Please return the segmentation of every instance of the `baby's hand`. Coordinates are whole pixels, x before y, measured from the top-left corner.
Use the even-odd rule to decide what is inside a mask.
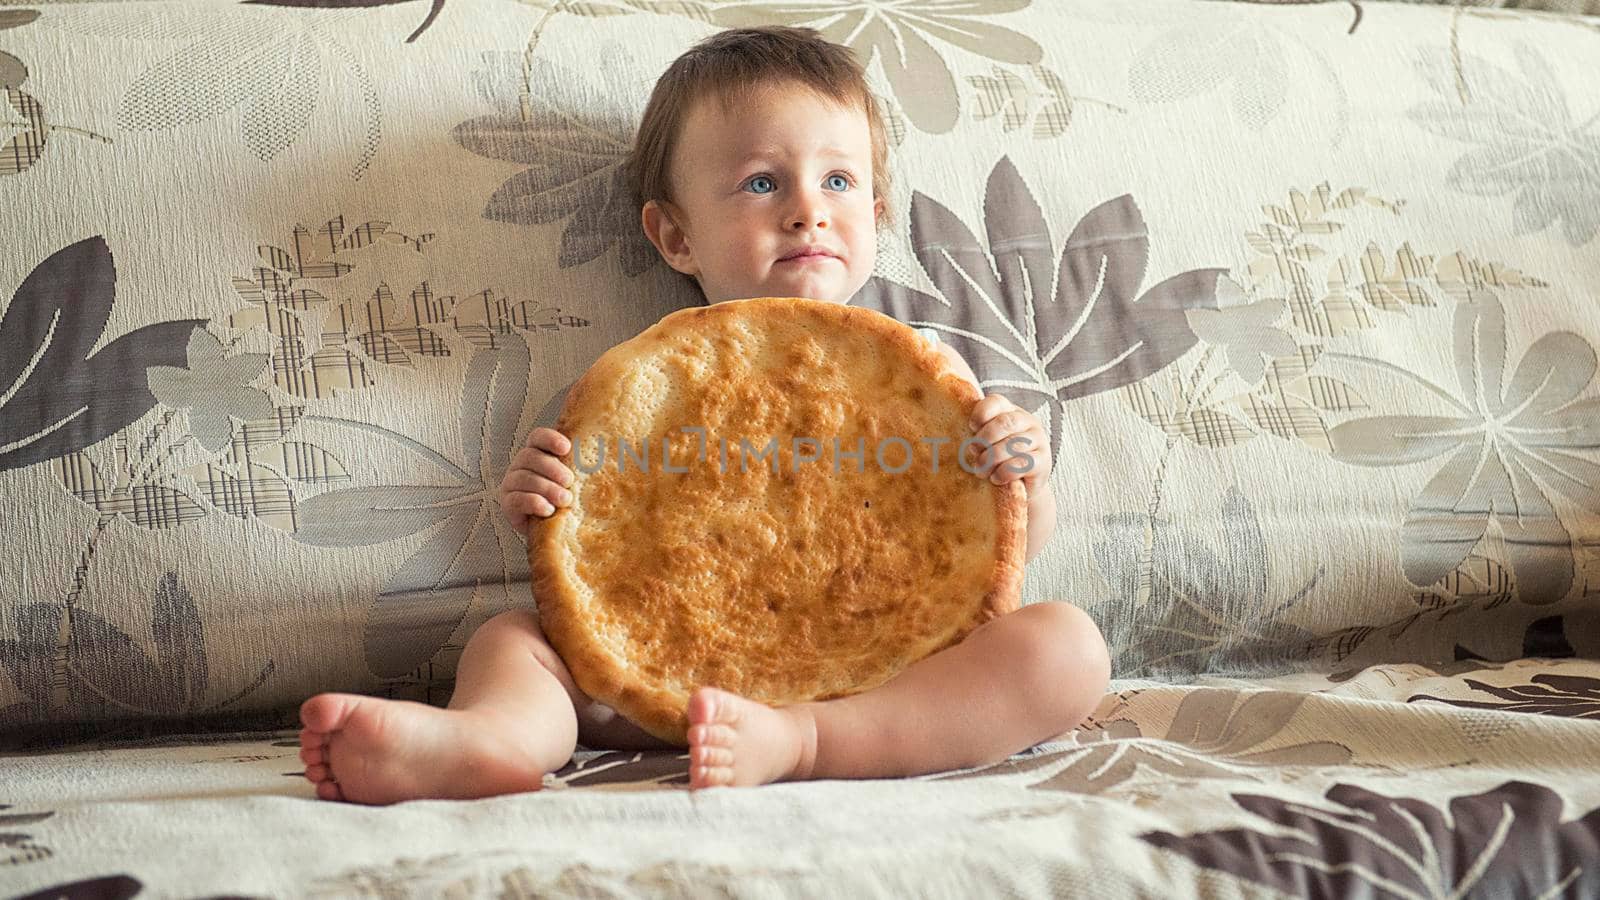
[[[568,489],[574,481],[574,472],[559,459],[571,450],[571,442],[567,437],[550,428],[540,427],[529,432],[525,447],[518,451],[500,485],[499,504],[510,525],[526,538],[531,516],[547,517],[555,512],[556,508],[569,505],[573,499]]]
[[[986,452],[982,445],[975,444],[970,452],[980,455],[972,466],[980,474],[998,485],[1022,478],[1028,497],[1032,497],[1038,486],[1047,484],[1052,465],[1046,433],[1037,417],[1017,406],[1001,394],[991,393],[981,399],[974,408],[970,420],[976,436],[991,445]]]

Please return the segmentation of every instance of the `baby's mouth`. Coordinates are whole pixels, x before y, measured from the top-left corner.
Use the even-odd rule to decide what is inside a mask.
[[[802,263],[819,262],[825,260],[837,260],[838,256],[822,248],[803,248],[785,255],[777,261],[781,263]]]

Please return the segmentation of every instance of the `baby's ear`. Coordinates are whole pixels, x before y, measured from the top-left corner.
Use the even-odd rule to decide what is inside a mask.
[[[698,268],[694,261],[686,233],[679,225],[675,210],[651,200],[645,203],[641,212],[641,224],[646,235],[667,263],[676,270],[689,276],[698,276]]]
[[[884,222],[885,213],[887,206],[885,198],[881,196],[877,196],[874,200],[874,221],[881,226]]]

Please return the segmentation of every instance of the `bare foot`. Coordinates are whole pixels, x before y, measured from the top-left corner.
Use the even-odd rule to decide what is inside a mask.
[[[323,693],[306,700],[301,707],[300,759],[306,764],[305,777],[316,785],[318,798],[372,804],[386,804],[410,799],[433,798],[463,799],[539,790],[544,773],[537,766],[525,736],[488,714],[437,708],[421,703],[342,693]]]
[[[695,690],[688,704],[691,790],[717,786],[751,786],[786,780],[801,780],[809,777],[815,760],[816,730],[814,718],[803,705],[774,708],[717,688],[701,687]]]

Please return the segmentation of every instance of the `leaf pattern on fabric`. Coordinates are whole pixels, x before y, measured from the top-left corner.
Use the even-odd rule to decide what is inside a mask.
[[[1301,647],[1300,655],[1307,659],[1316,659],[1331,672],[1333,681],[1345,680],[1366,666],[1403,660],[1427,660],[1438,672],[1450,674],[1489,662],[1531,658],[1554,658],[1588,654],[1577,652],[1568,638],[1564,615],[1545,616],[1523,625],[1516,617],[1510,631],[1483,628],[1482,614],[1507,603],[1500,592],[1474,593],[1464,588],[1449,602],[1430,602],[1417,611],[1382,623],[1354,625],[1319,637]],[[1469,581],[1458,571],[1445,579],[1446,584]],[[1466,668],[1457,669],[1442,660],[1454,660]]]
[[[119,517],[143,528],[174,528],[219,511],[292,533],[296,526],[296,499],[292,485],[334,485],[351,480],[343,462],[325,449],[304,441],[287,439],[302,415],[300,407],[270,407],[267,416],[242,422],[226,440],[220,454],[208,449],[197,452],[198,440],[175,425],[176,410],[170,410],[140,435],[131,427],[113,436],[106,456],[78,451],[53,460],[56,477],[72,495],[104,519]]]
[[[0,31],[18,27],[32,22],[38,19],[40,15],[39,10],[25,9],[8,9],[0,11]]]
[[[1537,48],[1521,40],[1509,42],[1517,72],[1508,71],[1483,57],[1467,53],[1457,66],[1448,47],[1420,51],[1414,67],[1435,98],[1412,106],[1406,115],[1429,132],[1470,146],[1451,166],[1445,180],[1454,189],[1474,196],[1496,198],[1513,196],[1512,227],[1517,235],[1535,234],[1559,223],[1562,236],[1573,247],[1589,244],[1600,228],[1600,116],[1578,123],[1556,76]]]
[[[1375,313],[1409,314],[1414,308],[1439,306],[1444,299],[1460,302],[1477,290],[1517,290],[1549,287],[1549,283],[1497,262],[1480,260],[1460,251],[1438,255],[1419,253],[1407,241],[1391,252],[1370,241],[1360,254],[1346,255],[1332,238],[1351,226],[1366,224],[1354,214],[1373,207],[1400,216],[1406,201],[1385,199],[1364,188],[1350,187],[1335,193],[1326,181],[1307,192],[1292,188],[1285,204],[1265,204],[1266,221],[1244,235],[1251,257],[1244,271],[1250,295],[1286,300],[1295,327],[1318,338],[1335,338],[1376,328],[1383,318]]]
[[[1221,12],[1213,9],[1202,16],[1185,17],[1180,25],[1163,31],[1134,54],[1126,74],[1131,96],[1141,103],[1169,103],[1224,90],[1234,116],[1250,130],[1260,132],[1276,119],[1293,98],[1303,108],[1332,106],[1330,146],[1340,146],[1349,129],[1350,104],[1338,72],[1323,53],[1292,32],[1272,25],[1270,19],[1254,11]],[[1313,74],[1324,86],[1321,92],[1306,92],[1300,75]],[[1150,11],[1147,15],[1160,15],[1171,26],[1167,11]]]
[[[1500,701],[1475,701],[1449,697],[1418,695],[1407,698],[1407,702],[1429,700],[1462,707],[1600,720],[1600,679],[1548,674],[1531,676],[1529,684],[1500,687],[1468,678],[1464,682],[1475,690],[1499,697]]]
[[[1285,204],[1272,203],[1260,207],[1267,217],[1258,229],[1247,231],[1244,237],[1251,256],[1244,273],[1251,281],[1252,294],[1282,298],[1288,303],[1295,326],[1318,337],[1331,337],[1374,327],[1375,321],[1364,299],[1369,296],[1363,280],[1361,291],[1353,296],[1349,288],[1358,270],[1365,279],[1372,278],[1368,265],[1372,253],[1382,254],[1373,245],[1359,266],[1339,256],[1327,272],[1321,271],[1330,252],[1322,244],[1326,236],[1339,234],[1349,224],[1342,219],[1366,207],[1384,209],[1398,216],[1404,203],[1387,201],[1364,188],[1352,187],[1335,193],[1327,181],[1306,192],[1292,188]],[[1315,286],[1326,283],[1326,291]]]
[[[297,223],[286,246],[263,244],[257,248],[263,265],[254,268],[249,278],[234,276],[232,286],[246,305],[227,316],[227,327],[242,332],[260,328],[273,337],[272,368],[275,384],[289,395],[310,400],[336,396],[340,391],[365,389],[375,384],[379,365],[412,365],[414,355],[448,357],[448,347],[420,316],[440,311],[449,298],[436,297],[424,279],[411,293],[409,305],[398,303],[387,281],[421,277],[424,249],[436,238],[432,232],[412,237],[391,229],[387,221],[365,221],[351,229],[339,215],[313,230]]]
[[[1265,750],[1256,749],[1283,731],[1310,695],[1283,691],[1242,691],[1200,687],[1185,694],[1162,740],[1144,736],[1136,722],[1116,718],[1097,728],[1076,730],[1072,735],[1077,747],[1007,761],[952,775],[934,776],[926,780],[967,779],[1000,773],[1027,774],[1050,770],[1049,776],[1028,782],[1030,789],[1101,795],[1124,784],[1142,771],[1180,779],[1254,779],[1250,767],[1304,766],[1323,767],[1349,763],[1353,754],[1346,745],[1326,741],[1303,742]]]
[[[0,88],[11,89],[19,88],[29,75],[25,65],[19,58],[0,50]]]
[[[1178,438],[1209,449],[1227,449],[1262,435],[1302,442],[1325,450],[1328,441],[1324,412],[1365,410],[1366,402],[1349,384],[1312,372],[1324,348],[1318,343],[1299,344],[1291,333],[1277,326],[1287,304],[1279,297],[1252,301],[1241,297],[1216,309],[1202,308],[1187,310],[1188,323],[1206,348],[1189,370],[1181,363],[1168,367],[1161,378],[1148,378],[1121,388],[1132,411],[1169,436],[1167,454]],[[1218,304],[1240,289],[1229,277],[1217,280]]]
[[[992,66],[993,76],[967,76],[965,80],[974,88],[974,118],[979,121],[998,118],[1005,132],[1011,133],[1032,121],[1030,132],[1035,141],[1062,136],[1071,124],[1078,103],[1093,103],[1126,115],[1127,110],[1119,105],[1094,98],[1075,96],[1067,87],[1061,76],[1046,66],[1036,64],[1025,67],[1039,85],[1033,88],[1026,79],[998,66]]]
[[[1269,299],[1232,307],[1212,309],[1206,308],[1187,310],[1186,318],[1198,339],[1224,349],[1229,364],[1247,384],[1255,385],[1263,379],[1272,360],[1294,354],[1299,349],[1292,335],[1276,326],[1286,311],[1286,303],[1280,300]]]
[[[1565,331],[1547,333],[1530,345],[1509,378],[1504,310],[1497,296],[1482,290],[1456,307],[1453,344],[1460,394],[1453,394],[1399,367],[1357,357],[1341,357],[1420,384],[1450,408],[1447,415],[1396,415],[1361,418],[1343,423],[1329,432],[1335,460],[1358,466],[1396,466],[1444,458],[1444,463],[1412,502],[1401,529],[1403,566],[1407,579],[1416,586],[1430,586],[1460,566],[1484,537],[1492,518],[1504,533],[1506,559],[1516,576],[1519,599],[1528,604],[1549,604],[1564,598],[1573,584],[1574,564],[1569,532],[1551,502],[1551,495],[1560,493],[1588,511],[1600,511],[1600,466],[1576,453],[1600,447],[1600,398],[1578,399],[1595,377],[1597,352],[1582,336]]]
[[[273,410],[271,399],[264,391],[249,384],[266,369],[270,355],[245,353],[228,356],[221,341],[204,329],[198,328],[191,332],[186,352],[186,366],[151,366],[145,370],[151,392],[162,403],[170,407],[190,410],[190,430],[205,449],[214,453],[224,448],[233,437],[233,418],[245,421],[267,417]]]
[[[476,73],[475,82],[480,97],[499,108],[497,113],[463,121],[452,130],[453,138],[464,148],[483,157],[525,166],[496,190],[482,211],[485,219],[523,225],[540,225],[566,219],[558,260],[562,269],[589,262],[616,246],[624,273],[636,277],[661,262],[639,225],[639,209],[625,180],[622,164],[629,152],[638,113],[633,107],[596,109],[594,98],[564,92],[580,82],[569,72],[559,71],[543,58],[533,58],[526,70],[520,54],[484,53],[485,67]],[[632,68],[618,47],[610,45],[602,65],[614,69]]]
[[[987,178],[983,204],[986,242],[981,242],[948,208],[918,191],[911,202],[911,241],[916,258],[941,295],[937,297],[878,277],[871,278],[851,303],[876,309],[916,327],[932,327],[970,363],[983,389],[1000,392],[1026,410],[1049,409],[1053,458],[1061,459],[1063,403],[1134,382],[1168,365],[1194,345],[1196,338],[1185,315],[1189,309],[1216,306],[1216,287],[1222,268],[1195,269],[1171,277],[1140,293],[1150,241],[1141,213],[1128,194],[1100,204],[1082,218],[1057,254],[1041,208],[1009,159],[1003,156]]]
[[[17,896],[14,900],[127,900],[143,892],[144,884],[128,874],[97,877],[52,885],[39,891]]]
[[[242,0],[246,4],[308,8],[363,8],[392,5],[400,3],[411,2],[411,0]],[[425,19],[407,39],[406,43],[415,42],[432,24],[443,9],[445,0],[431,0],[430,7]]]
[[[373,387],[388,366],[414,367],[419,358],[445,358],[452,355],[451,340],[457,337],[478,348],[492,348],[507,331],[546,332],[590,326],[590,321],[536,301],[500,296],[490,289],[468,296],[438,293],[427,278],[431,261],[424,251],[437,237],[430,231],[413,237],[393,229],[390,222],[373,220],[351,227],[338,215],[314,230],[297,224],[285,246],[263,245],[258,249],[264,265],[254,268],[250,277],[234,277],[233,288],[246,305],[227,316],[226,326],[239,332],[260,328],[273,337],[272,366],[276,386],[295,397],[316,400]],[[389,283],[415,285],[405,297],[398,296]]]
[[[1097,621],[1114,653],[1113,668],[1122,677],[1149,677],[1172,673],[1250,671],[1281,657],[1284,648],[1310,641],[1312,634],[1283,620],[1315,589],[1325,571],[1321,567],[1282,602],[1269,602],[1270,558],[1260,518],[1252,503],[1233,485],[1224,492],[1217,536],[1211,541],[1162,517],[1152,522],[1146,513],[1127,513],[1104,517],[1100,539],[1094,542],[1094,557],[1113,595],[1095,611]]]
[[[377,865],[355,866],[314,881],[311,896],[378,898],[403,897],[463,897],[490,892],[502,898],[563,897],[601,898],[650,897],[665,900],[700,900],[707,897],[734,897],[745,893],[750,884],[781,884],[808,895],[826,894],[834,885],[812,866],[781,865],[758,862],[712,863],[676,858],[641,865],[624,861],[617,867],[583,862],[531,866],[507,849],[477,849],[420,857],[399,857]]]
[[[690,754],[665,751],[606,751],[581,758],[575,756],[566,766],[546,777],[547,787],[564,788],[576,788],[619,783],[645,783],[686,787],[690,783],[689,766]]]
[[[0,138],[6,139],[0,146],[0,176],[17,174],[28,170],[42,157],[48,137],[53,132],[71,133],[109,144],[112,139],[92,131],[49,122],[42,104],[34,97],[20,89],[29,76],[27,65],[11,54],[0,50],[0,100]],[[34,10],[0,10],[0,30],[14,28],[34,21],[40,14]]]
[[[526,556],[517,546],[516,565],[508,569],[495,491],[518,445],[514,434],[528,391],[531,358],[527,341],[516,332],[502,337],[499,347],[475,352],[464,379],[458,412],[462,450],[460,464],[411,438],[372,424],[311,415],[305,420],[358,431],[392,442],[434,465],[449,483],[443,486],[386,484],[329,491],[310,498],[300,505],[301,525],[294,538],[303,543],[321,547],[372,546],[431,531],[431,536],[387,578],[369,615],[364,632],[367,665],[380,678],[398,678],[426,663],[442,648],[463,619],[478,587],[527,577]]]
[[[6,103],[0,106],[0,125],[6,127],[0,134],[11,135],[0,148],[0,175],[14,175],[28,170],[42,157],[51,128],[46,120],[43,106],[37,99],[17,88],[6,86],[0,93]],[[8,55],[4,61],[8,79],[24,80],[28,75],[18,60]]]
[[[1352,784],[1335,784],[1324,795],[1334,806],[1301,803],[1289,798],[1247,794],[1230,795],[1239,808],[1274,826],[1272,832],[1246,827],[1199,832],[1184,837],[1164,831],[1145,832],[1139,839],[1183,855],[1206,868],[1223,871],[1295,896],[1426,898],[1585,897],[1600,890],[1600,808],[1562,823],[1562,797],[1543,785],[1510,781],[1490,790],[1449,800],[1449,817],[1428,801],[1382,795]]]
[[[934,42],[947,43],[996,62],[1021,66],[1041,63],[1044,51],[1034,39],[989,19],[1029,7],[1031,0],[905,0],[892,4],[864,4],[850,0],[741,0],[708,7],[709,21],[726,28],[772,25],[816,27],[826,40],[852,48],[865,68],[877,57],[902,109],[911,123],[924,132],[941,135],[954,129],[959,116],[959,99],[955,78],[945,58]]]
[[[33,835],[29,833],[4,830],[45,820],[54,815],[54,810],[38,813],[10,813],[5,811],[14,808],[9,804],[0,804],[0,867],[24,864],[50,858],[53,854],[51,848],[35,841]],[[3,721],[3,711],[0,711],[0,721]]]
[[[197,17],[159,11],[141,14],[136,28],[120,24],[113,9],[98,28],[111,39],[182,40],[189,42],[148,67],[134,79],[118,102],[117,127],[131,131],[171,131],[236,112],[240,138],[246,148],[265,164],[309,136],[327,137],[311,127],[326,82],[357,100],[338,98],[334,105],[358,115],[361,127],[322,131],[361,135],[350,177],[360,180],[376,155],[383,135],[383,110],[372,76],[339,41],[349,24],[347,12],[322,13],[264,8],[241,2],[230,13]]]
[[[252,681],[224,699],[208,702],[212,692],[203,621],[194,598],[175,573],[167,572],[157,581],[150,603],[150,638],[138,640],[102,616],[74,604],[27,604],[20,609],[18,639],[0,639],[0,664],[30,697],[29,706],[49,710],[58,667],[61,663],[77,708],[90,703],[105,704],[113,717],[200,715],[226,710],[263,685],[276,668],[269,657]],[[144,648],[154,644],[154,656]]]
[[[148,367],[183,365],[190,333],[204,325],[202,320],[177,320],[146,325],[121,336],[92,353],[106,327],[116,295],[116,270],[105,239],[96,235],[57,251],[31,271],[13,296],[0,321],[0,343],[7,351],[0,359],[0,471],[27,466],[89,447],[140,418],[158,402],[145,381]]]

